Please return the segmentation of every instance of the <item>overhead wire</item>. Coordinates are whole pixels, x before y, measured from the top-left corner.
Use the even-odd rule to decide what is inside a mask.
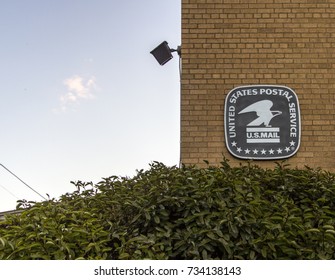
[[[0,184],[0,188],[1,188],[7,192],[18,200],[19,200],[19,198],[5,187],[4,186]]]
[[[46,198],[33,188],[26,183],[15,174],[2,164],[0,164],[1,168],[2,167],[16,178],[27,187],[38,195],[45,200],[47,200]]]

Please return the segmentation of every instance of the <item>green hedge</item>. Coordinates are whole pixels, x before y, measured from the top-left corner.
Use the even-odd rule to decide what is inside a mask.
[[[21,200],[18,207],[25,210],[20,214],[7,216],[5,221],[0,222],[0,259],[335,259],[335,174],[324,171],[307,168],[301,170],[289,168],[281,163],[275,169],[264,169],[250,164],[233,169],[225,159],[220,167],[199,168],[195,167],[169,167],[155,161],[147,171],[141,170],[132,178],[109,177],[96,184],[79,182],[73,182],[77,190],[55,199],[40,203],[29,203]]]

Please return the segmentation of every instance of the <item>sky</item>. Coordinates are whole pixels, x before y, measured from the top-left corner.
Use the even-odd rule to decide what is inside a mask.
[[[109,176],[134,176],[139,169],[148,169],[151,162],[158,161],[170,166],[178,165],[180,153],[180,93],[179,58],[175,52],[173,59],[163,66],[159,65],[149,52],[166,39],[172,49],[181,45],[181,0],[119,0],[13,0],[1,2],[0,17],[1,42],[0,47],[0,125],[2,133],[0,139],[0,212],[15,209],[17,200],[42,201],[41,197],[16,178],[14,174],[43,196],[57,199],[60,195],[77,190],[69,181],[98,182]]]

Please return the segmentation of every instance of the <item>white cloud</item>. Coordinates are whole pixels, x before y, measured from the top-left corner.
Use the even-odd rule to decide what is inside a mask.
[[[96,84],[96,80],[94,76],[87,78],[77,75],[71,77],[64,80],[63,83],[66,88],[66,93],[60,96],[60,100],[61,104],[60,106],[60,111],[64,112],[79,102],[84,99],[91,99],[95,98],[94,92],[95,92],[97,88]],[[56,112],[59,110],[53,110]]]

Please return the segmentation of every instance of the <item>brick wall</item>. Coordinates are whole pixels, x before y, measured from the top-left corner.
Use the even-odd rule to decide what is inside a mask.
[[[225,156],[235,165],[242,161],[231,156],[225,146],[224,131],[224,106],[226,94],[235,87],[246,85],[267,84],[288,86],[295,91],[300,101],[301,119],[301,144],[298,153],[286,161],[292,166],[302,167],[306,165],[335,171],[335,120],[334,105],[335,83],[335,0],[182,0],[182,68],[181,111],[181,163],[203,165],[203,160],[207,160],[212,164],[218,164]],[[274,161],[256,161],[260,166],[273,167]]]

